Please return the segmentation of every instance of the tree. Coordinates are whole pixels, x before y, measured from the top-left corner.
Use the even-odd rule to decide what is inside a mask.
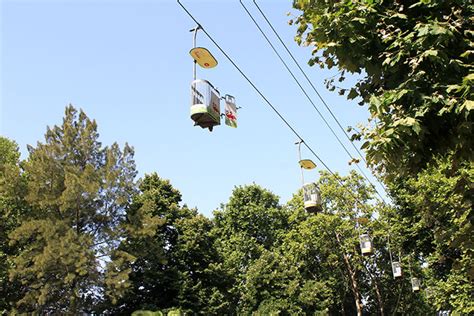
[[[24,163],[27,191],[25,199],[32,210],[22,218],[20,226],[10,233],[10,245],[21,249],[13,259],[13,266],[9,274],[10,280],[21,283],[20,300],[15,303],[19,312],[60,313],[78,313],[90,311],[93,304],[103,296],[101,289],[104,278],[102,268],[117,241],[116,227],[134,191],[135,165],[133,159],[133,150],[126,144],[122,152],[116,143],[109,147],[103,147],[98,140],[97,124],[88,118],[83,111],[78,111],[70,105],[66,109],[62,125],[47,129],[44,143],[38,142],[36,148],[29,146],[29,157]]]
[[[358,244],[360,231],[356,230],[357,219],[362,218],[371,218],[375,209],[369,202],[372,198],[374,191],[364,183],[359,175],[352,173],[346,177],[334,176],[326,172],[322,172],[319,182],[325,212],[309,216],[303,220],[296,223],[289,234],[285,243],[286,251],[295,257],[307,282],[323,282],[330,292],[325,305],[318,307],[317,311],[322,312],[326,310],[331,314],[341,313],[361,315],[364,310],[369,312],[373,296],[370,292],[370,283],[364,270],[365,259],[361,256]],[[375,235],[370,223],[365,223],[365,229],[371,230],[371,235]],[[303,209],[302,201],[300,200],[292,203]],[[308,305],[311,309],[317,307]],[[367,302],[364,307],[363,299]]]
[[[16,300],[19,286],[16,282],[9,282],[8,276],[8,272],[12,265],[12,257],[17,254],[18,249],[9,245],[9,240],[8,235],[19,226],[21,217],[28,211],[28,207],[25,202],[24,198],[26,193],[25,183],[25,179],[22,175],[20,165],[20,154],[16,143],[4,137],[0,137],[0,313],[6,312],[11,309],[11,303]]]
[[[474,7],[470,1],[464,0],[359,1],[355,2],[331,1],[294,0],[294,7],[303,11],[296,21],[299,26],[296,39],[300,43],[315,46],[314,56],[308,63],[330,68],[337,67],[340,72],[338,81],[344,81],[346,72],[366,74],[353,87],[340,90],[350,99],[360,96],[363,104],[367,102],[373,123],[363,129],[362,134],[367,141],[361,146],[366,149],[368,162],[389,175],[406,175],[421,170],[435,155],[453,152],[457,160],[473,156],[473,148],[471,140],[473,123],[474,101],[472,86],[474,78],[472,62],[474,29],[471,19]],[[336,88],[331,80],[328,87]]]
[[[269,315],[281,313],[289,315],[300,314],[309,314],[313,315],[319,312],[324,312],[331,305],[333,293],[332,289],[334,285],[326,280],[312,278],[308,275],[305,275],[305,265],[308,261],[289,250],[291,249],[286,243],[285,246],[277,247],[271,251],[264,250],[261,256],[251,264],[245,276],[245,281],[241,296],[241,309],[243,314],[249,314],[256,312],[265,315]],[[295,239],[289,242],[295,243]],[[300,241],[299,246],[304,243]]]
[[[388,233],[392,234],[392,250],[407,239],[399,233],[403,227],[387,220],[393,209],[389,207],[374,203],[374,191],[355,173],[337,179],[327,172],[322,172],[319,182],[325,211],[317,214],[309,214],[305,212],[301,192],[295,195],[288,205],[287,229],[271,249],[262,251],[261,255],[249,265],[241,289],[240,300],[241,310],[247,314],[255,311],[263,313],[339,315],[352,314],[373,314],[388,315],[398,313],[426,314],[432,312],[423,295],[414,295],[410,288],[407,258],[404,262],[407,276],[401,280],[393,280],[387,241]],[[359,244],[359,235],[369,231],[375,248],[373,256],[369,257],[362,256]],[[360,229],[356,228],[357,223],[361,225]],[[374,214],[380,216],[376,220]]]
[[[336,87],[334,79],[327,82],[331,90],[338,89],[350,99],[361,97],[360,105],[367,104],[371,117],[368,123],[353,135],[353,139],[363,139],[368,163],[375,168],[388,187],[404,226],[412,228],[405,232],[412,238],[405,240],[403,248],[411,248],[411,254],[430,267],[427,271],[433,285],[432,298],[438,308],[450,309],[462,313],[472,313],[472,269],[473,246],[469,240],[473,233],[472,195],[474,148],[472,144],[474,101],[473,88],[473,39],[474,31],[472,20],[474,5],[466,0],[359,1],[355,2],[294,0],[294,7],[303,11],[297,18],[297,42],[315,46],[314,55],[308,64],[339,69],[339,81],[344,82],[346,72],[364,74],[354,86],[346,88]]]
[[[222,209],[214,212],[214,227],[212,232],[216,239],[215,246],[219,256],[218,266],[222,269],[227,281],[226,287],[227,291],[225,299],[228,307],[226,314],[233,314],[243,312],[242,298],[243,288],[249,268],[266,250],[270,251],[278,241],[280,237],[284,232],[287,226],[287,218],[286,211],[280,206],[278,197],[272,193],[255,184],[237,187],[233,191],[228,203],[222,206]]]
[[[403,247],[418,256],[422,256],[430,268],[427,277],[426,283],[430,288],[430,295],[434,305],[441,310],[450,310],[468,314],[474,312],[474,304],[472,299],[474,275],[474,263],[472,239],[473,230],[472,225],[472,198],[474,178],[474,163],[465,161],[453,169],[452,159],[448,156],[438,159],[432,163],[416,177],[410,178],[403,182],[396,183],[392,185],[396,203],[400,205],[399,214],[400,219],[404,226],[404,233],[412,238],[406,240]]]
[[[178,307],[186,311],[216,314],[214,300],[217,293],[215,280],[220,279],[211,266],[216,261],[211,234],[212,222],[192,209],[178,205],[181,201],[181,194],[172,186],[168,180],[161,179],[155,172],[144,177],[139,184],[140,192],[134,197],[133,202],[127,210],[127,216],[123,226],[125,232],[125,238],[118,249],[121,254],[126,253],[133,260],[116,264],[123,271],[128,274],[128,287],[123,289],[123,298],[113,297],[117,294],[117,290],[114,286],[108,291],[116,307],[115,313],[128,313],[141,309],[160,310]],[[115,264],[113,259],[111,265]]]

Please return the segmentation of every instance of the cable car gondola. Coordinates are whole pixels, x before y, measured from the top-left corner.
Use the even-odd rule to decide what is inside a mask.
[[[390,233],[387,237],[388,250],[391,264],[393,277],[394,279],[401,278],[402,276],[402,271],[401,262],[399,261],[393,261],[392,258],[392,251],[390,245]],[[398,257],[400,261],[401,259],[401,254],[399,251],[399,255]]]
[[[305,210],[311,213],[314,213],[322,211],[322,201],[320,191],[316,183],[304,183],[304,174],[303,169],[310,170],[317,168],[316,165],[312,160],[308,159],[301,159],[301,145],[302,141],[295,143],[298,144],[299,163],[301,170],[302,186],[304,205]]]
[[[321,208],[322,203],[321,198],[320,191],[316,183],[307,183],[303,185],[303,186],[304,208],[309,212],[317,212],[322,211],[322,206]]]
[[[198,30],[202,28],[199,25],[190,31],[194,32],[193,47],[189,53],[194,60],[193,67],[193,80],[191,84],[191,104],[190,115],[196,126],[203,128],[207,128],[212,131],[213,127],[221,124],[221,119],[220,102],[221,98],[219,92],[209,81],[196,78],[196,64],[198,64],[203,68],[207,69],[214,68],[218,63],[214,56],[205,47],[196,47],[196,39]],[[225,121],[227,126],[237,127],[237,108],[234,96],[225,95],[226,106]]]
[[[199,79],[192,81],[191,88],[191,93],[192,97],[191,104],[191,118],[196,124],[202,128],[208,128],[211,132],[214,126],[220,125],[220,95],[218,90],[214,88],[210,82],[206,80]]]
[[[194,32],[193,47],[189,53],[194,58],[193,71],[193,80],[191,84],[191,107],[190,112],[191,118],[195,123],[195,125],[212,130],[214,126],[220,125],[220,96],[219,92],[209,81],[196,78],[196,64],[198,64],[202,67],[207,69],[215,67],[217,65],[217,61],[211,53],[206,48],[200,47],[196,47],[196,35],[201,26],[198,26],[190,31]]]
[[[359,238],[360,240],[360,246],[362,254],[362,255],[367,256],[372,255],[373,253],[373,249],[371,239],[368,233],[364,234],[361,234]]]
[[[402,270],[401,263],[396,261],[395,260],[392,264],[392,271],[394,279],[402,277]]]
[[[417,277],[413,277],[411,278],[412,290],[414,292],[419,292],[421,287],[421,283],[420,279],[416,278]]]

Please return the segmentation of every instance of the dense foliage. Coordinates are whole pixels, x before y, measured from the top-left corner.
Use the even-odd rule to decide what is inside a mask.
[[[14,248],[16,254],[10,257],[9,281],[19,284],[16,294],[19,298],[12,307],[23,313],[36,311],[40,313],[89,311],[100,298],[104,280],[101,265],[113,249],[118,238],[115,232],[120,219],[134,192],[133,179],[136,175],[132,149],[126,145],[123,153],[116,144],[103,148],[99,142],[96,123],[88,119],[86,115],[69,106],[66,111],[62,126],[48,128],[45,138],[45,143],[38,143],[36,148],[29,146],[29,158],[21,164],[23,180],[17,185],[26,184],[18,189],[26,192],[15,198],[20,200],[15,202],[27,205],[28,211],[23,213],[20,208],[13,213],[7,206],[1,210],[15,226],[9,232],[7,245]],[[4,181],[2,185],[2,200],[14,200],[15,196],[7,190],[14,182]]]
[[[418,170],[427,164],[433,156],[453,151],[457,158],[473,156],[472,137],[474,102],[473,80],[474,36],[473,18],[474,6],[469,0],[427,0],[395,1],[372,0],[360,1],[336,1],[294,0],[294,7],[303,11],[296,21],[298,27],[297,42],[315,46],[314,54],[309,63],[329,68],[337,67],[340,75],[327,83],[331,89],[337,88],[334,81],[344,82],[346,72],[365,74],[353,87],[339,88],[341,94],[346,93],[349,100],[360,96],[363,104],[367,102],[372,121],[361,132],[366,141],[362,148],[366,148],[368,161],[387,174],[406,175]]]
[[[126,145],[122,152],[116,144],[104,147],[98,140],[97,126],[84,113],[68,106],[62,125],[47,129],[44,141],[29,149],[29,156],[21,162],[16,143],[0,137],[1,198],[0,203],[1,224],[0,306],[2,313],[50,313],[73,314],[84,313],[154,315],[210,314],[243,315],[312,314],[320,315],[413,313],[422,315],[433,311],[425,293],[412,293],[409,281],[410,276],[423,277],[424,283],[435,285],[444,282],[455,282],[467,286],[462,280],[442,280],[422,267],[423,260],[432,259],[412,256],[413,235],[424,235],[423,229],[405,228],[394,209],[374,202],[373,191],[356,172],[340,178],[342,185],[331,174],[322,173],[318,184],[321,189],[325,212],[317,214],[307,213],[304,209],[301,192],[297,192],[291,201],[283,206],[273,193],[255,184],[235,187],[228,201],[209,219],[182,203],[180,192],[154,172],[136,181],[132,149]],[[359,246],[360,233],[369,233],[376,248],[372,257],[363,257]],[[401,262],[406,276],[401,279],[392,279],[390,253]],[[391,236],[391,249],[386,241]]]
[[[474,312],[473,230],[474,156],[473,128],[474,120],[473,60],[474,56],[474,6],[471,0],[429,0],[387,1],[381,0],[347,1],[294,0],[293,5],[302,12],[294,21],[298,26],[296,41],[314,48],[309,64],[338,69],[338,75],[326,81],[328,88],[346,95],[348,99],[358,98],[361,105],[367,105],[371,116],[368,123],[360,127],[353,138],[365,141],[362,146],[366,151],[368,163],[373,166],[389,189],[398,211],[392,215],[405,224],[400,233],[412,236],[403,246],[428,266],[428,273],[432,279],[430,297],[436,308],[469,314]],[[353,86],[343,87],[346,73],[358,73],[360,79]]]

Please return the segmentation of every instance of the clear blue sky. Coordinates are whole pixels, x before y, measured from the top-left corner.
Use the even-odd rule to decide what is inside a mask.
[[[227,201],[234,186],[255,182],[277,194],[284,204],[300,186],[300,174],[297,162],[296,138],[202,32],[198,36],[198,45],[208,47],[220,63],[212,70],[198,69],[198,77],[209,80],[224,94],[234,95],[239,106],[239,126],[236,130],[223,125],[210,132],[194,126],[189,116],[192,60],[188,53],[192,45],[192,35],[188,30],[196,26],[175,1],[169,0],[28,0],[1,0],[1,110],[0,133],[16,141],[26,159],[26,145],[42,141],[46,127],[61,123],[65,106],[70,103],[81,108],[92,118],[97,120],[102,143],[108,145],[116,141],[122,146],[126,141],[135,148],[137,165],[140,175],[155,171],[181,191],[185,203],[207,215]],[[351,167],[346,163],[349,159],[262,37],[237,1],[208,1],[182,0],[208,31],[333,170],[346,175]],[[294,41],[295,27],[287,24],[292,1],[260,0],[260,4],[344,126],[354,125],[367,119],[367,109],[325,90],[323,80],[335,74],[335,70],[325,71],[306,65],[312,50],[296,46]],[[303,84],[324,114],[329,115],[303,79]],[[245,1],[255,16],[265,25],[250,1]],[[320,164],[310,153],[303,150],[303,155]],[[307,180],[316,179],[317,173],[306,173]]]

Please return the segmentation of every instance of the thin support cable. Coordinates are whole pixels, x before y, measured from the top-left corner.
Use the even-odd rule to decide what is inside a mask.
[[[281,38],[279,34],[274,27],[257,3],[256,0],[252,0],[254,4],[271,29],[292,59],[319,98],[325,107],[331,115],[337,124],[358,154],[360,158],[364,161],[366,165],[368,165],[366,160],[364,156],[353,142],[343,127],[322,96],[309,78],[287,46]],[[382,188],[386,191],[385,186],[377,179]],[[372,183],[372,185],[376,191],[375,186]],[[380,196],[378,192],[376,193]],[[382,198],[383,202],[385,200]]]
[[[194,32],[193,39],[193,48],[196,48],[196,40],[197,34],[200,28],[200,25],[198,25],[193,29],[189,31]],[[196,67],[197,61],[198,60],[194,59],[193,64],[193,80],[196,80],[196,71],[197,65]]]
[[[312,99],[308,94],[287,64],[278,52],[274,46],[253,16],[249,11],[242,1],[243,0],[239,0],[241,5],[265,39],[284,66],[311,104],[325,124],[329,129],[333,135],[349,157],[352,159],[355,159],[343,143],[324,116],[319,110]],[[356,164],[355,164],[357,168],[362,175],[372,187],[375,191],[378,196],[379,196],[383,202],[385,200],[383,198],[369,178],[366,175],[357,162]]]
[[[363,155],[350,139],[345,130],[342,126],[321,95],[300,65],[298,61],[294,57],[293,55],[284,42],[281,38],[279,34],[275,29],[272,24],[261,9],[255,0],[253,0],[254,5],[255,5],[265,20],[279,40],[300,70],[306,79],[327,109],[333,118],[351,143],[354,148],[358,153],[361,159],[367,164],[367,162]]]
[[[392,255],[390,247],[390,233],[387,237],[388,249],[390,259],[390,263],[393,270],[393,264]]]
[[[197,20],[186,8],[179,0],[176,1],[188,15],[200,28],[209,39],[221,52],[234,67],[246,80],[270,107],[285,124],[302,142],[318,160],[327,169],[330,174],[334,176],[337,182],[344,188],[344,185],[341,178],[329,168],[329,167],[304,140],[296,130],[289,123],[265,96],[258,88],[240,68],[233,60],[221,47]],[[363,203],[357,199],[353,192],[348,189],[346,190],[350,193],[357,203],[364,207],[366,206]]]
[[[302,140],[301,140],[296,143],[298,146],[298,156],[300,162],[302,160],[301,155],[301,146]],[[302,181],[302,185],[303,187],[305,183],[304,180],[304,174],[303,167],[300,163],[301,177]]]

